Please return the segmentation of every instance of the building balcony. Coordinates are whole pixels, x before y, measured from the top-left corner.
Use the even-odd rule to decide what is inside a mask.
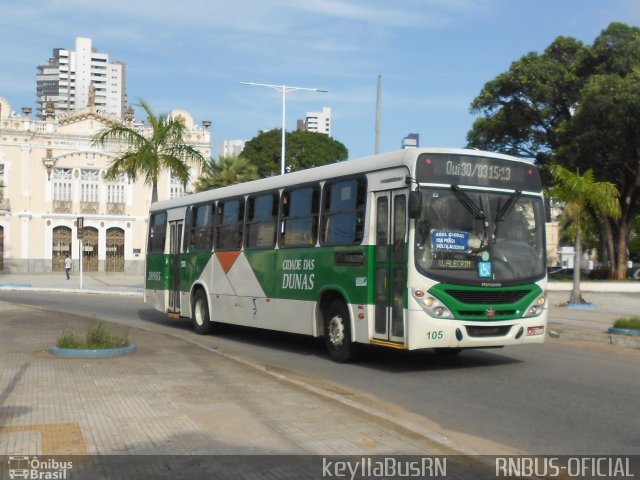
[[[99,202],[80,202],[80,209],[81,213],[92,214],[97,214],[99,211]]]
[[[71,213],[72,211],[72,201],[68,201],[54,200],[53,203],[53,212],[58,213]]]
[[[0,198],[0,211],[10,211],[10,203],[9,199],[5,198]]]
[[[107,208],[106,210],[107,214],[114,215],[123,215],[125,212],[125,204],[123,203],[107,203]]]

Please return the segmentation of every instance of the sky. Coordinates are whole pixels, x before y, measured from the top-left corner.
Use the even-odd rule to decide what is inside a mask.
[[[397,150],[408,133],[418,133],[422,147],[463,147],[474,119],[468,108],[485,83],[509,69],[510,64],[530,52],[541,52],[559,36],[573,37],[589,45],[613,21],[640,26],[640,0],[179,0],[29,0],[22,2],[0,0],[0,93],[19,114],[23,106],[35,108],[36,66],[49,60],[54,48],[75,49],[75,37],[89,37],[98,51],[125,63],[128,104],[144,99],[158,115],[182,108],[192,114],[196,122],[211,120],[215,155],[221,140],[252,139],[259,131],[282,127],[282,91],[240,84],[250,82],[328,90],[324,93],[301,90],[286,93],[286,130],[296,129],[296,120],[329,106],[332,110],[332,137],[346,145],[351,159],[374,154],[378,75],[381,79],[380,152]]]

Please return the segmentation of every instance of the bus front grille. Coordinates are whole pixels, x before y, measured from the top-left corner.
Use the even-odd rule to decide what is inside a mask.
[[[448,289],[444,291],[452,297],[461,302],[469,304],[504,304],[517,302],[530,293],[530,290],[519,289],[517,290],[498,290],[494,291],[488,290],[460,290]]]
[[[468,336],[477,338],[482,337],[502,337],[508,334],[512,327],[511,325],[501,326],[470,326],[465,326]]]
[[[483,319],[487,318],[495,320],[501,317],[509,317],[511,318],[517,314],[516,310],[504,310],[496,309],[494,312],[492,317],[488,317],[488,313],[487,310],[459,310],[458,312],[460,316],[467,317],[483,317]]]

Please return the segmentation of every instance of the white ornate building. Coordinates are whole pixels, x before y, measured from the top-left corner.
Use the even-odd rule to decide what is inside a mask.
[[[83,271],[143,273],[148,210],[151,197],[151,187],[140,180],[134,183],[124,177],[112,182],[105,181],[104,172],[123,146],[115,143],[104,148],[92,146],[92,137],[110,123],[121,119],[98,112],[94,106],[56,118],[52,116],[42,121],[31,118],[29,109],[23,109],[23,115],[16,114],[6,99],[0,96],[0,272],[31,273],[62,271],[65,255],[71,253],[75,269],[79,267],[81,242],[78,238],[78,219],[83,218]],[[188,128],[187,140],[207,158],[211,158],[211,141],[210,122],[203,121],[201,126],[195,124],[191,115],[183,110],[173,110],[170,115],[181,115]],[[159,177],[158,194],[159,200],[182,195],[185,189],[166,172]],[[194,182],[200,171],[192,171],[191,177]],[[144,124],[138,126],[144,131]]]

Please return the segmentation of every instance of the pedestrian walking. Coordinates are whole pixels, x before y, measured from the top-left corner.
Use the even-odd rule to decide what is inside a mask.
[[[64,261],[64,266],[67,280],[71,279],[70,278],[70,274],[72,266],[72,260],[68,254]]]

